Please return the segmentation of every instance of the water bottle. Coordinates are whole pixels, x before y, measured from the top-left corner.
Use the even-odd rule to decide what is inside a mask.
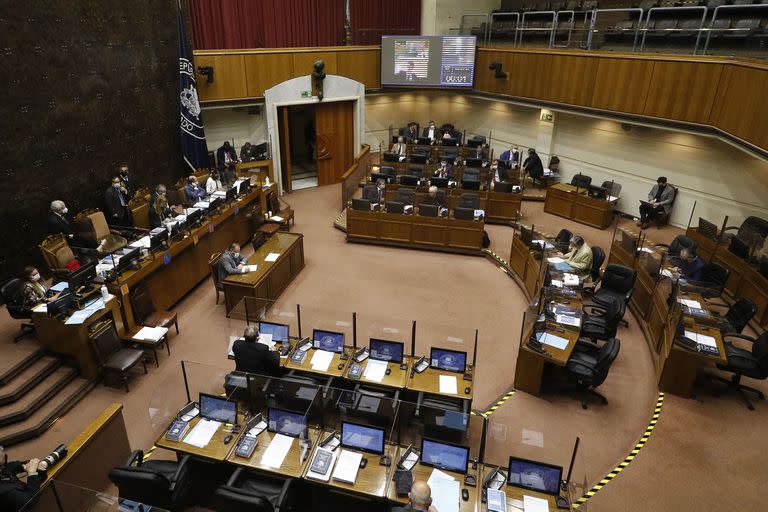
[[[109,297],[110,294],[109,293],[106,286],[104,285],[102,285],[100,289],[102,298],[106,301]]]

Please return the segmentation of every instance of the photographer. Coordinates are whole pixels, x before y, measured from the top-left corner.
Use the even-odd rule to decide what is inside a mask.
[[[45,471],[48,467],[48,462],[34,458],[24,462],[16,461],[7,463],[7,456],[0,446],[0,510],[14,512],[20,509],[31,500],[38,493],[41,484],[45,479]],[[18,475],[26,472],[26,482],[20,480]]]

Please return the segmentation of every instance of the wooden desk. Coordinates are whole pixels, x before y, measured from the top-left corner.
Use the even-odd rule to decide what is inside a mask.
[[[479,469],[473,470],[469,462],[467,470],[467,474],[475,476],[478,486],[474,487],[464,485],[464,479],[465,475],[460,473],[441,469],[440,471],[449,475],[458,481],[462,489],[466,488],[469,493],[469,498],[466,502],[460,499],[460,512],[473,512],[477,511],[481,500],[480,493],[481,480],[479,476]],[[415,480],[421,480],[426,482],[429,478],[434,468],[430,466],[424,465],[419,462],[413,467],[412,472]],[[388,489],[387,496],[389,501],[402,504],[408,502],[408,496],[398,496],[394,482],[391,482]],[[405,452],[408,447],[398,447],[397,452],[397,457],[393,459],[393,468]]]
[[[474,389],[474,369],[465,372],[472,376],[473,380],[463,380],[464,373],[450,372],[430,367],[421,373],[413,372],[413,375],[409,377],[406,388],[410,390],[438,396],[454,398],[471,401],[473,400]],[[445,393],[440,392],[439,381],[439,376],[452,376],[456,378],[457,382],[457,394]],[[465,388],[469,388],[469,392],[465,393]]]
[[[280,467],[273,467],[263,463],[261,459],[269,444],[276,434],[265,429],[263,432],[258,435],[258,442],[250,458],[241,457],[236,455],[234,449],[226,458],[227,461],[237,466],[241,466],[267,473],[276,474],[288,477],[297,478],[302,477],[311,458],[309,456],[303,463],[301,460],[301,454],[300,439],[294,439],[289,451]],[[308,438],[314,447],[319,437],[320,430],[315,428],[308,428]]]
[[[613,218],[614,202],[588,197],[586,189],[576,187],[568,184],[558,183],[547,188],[544,207],[545,212],[573,220],[584,224],[603,229],[611,225]]]
[[[99,366],[90,346],[90,334],[97,330],[99,326],[108,321],[114,321],[115,327],[119,337],[125,330],[119,308],[119,302],[115,296],[111,296],[105,303],[105,308],[94,313],[82,324],[72,325],[65,325],[66,319],[61,319],[57,317],[50,317],[45,313],[33,313],[32,318],[38,340],[44,348],[53,352],[64,355],[74,360],[83,377],[93,380],[99,376]]]
[[[244,274],[233,274],[224,279],[223,284],[227,315],[232,311],[242,298],[247,296],[262,299],[276,300],[280,294],[304,267],[303,235],[290,233],[279,232],[270,238],[255,252],[248,258],[248,264],[258,264],[258,270]],[[270,252],[281,254],[275,262],[264,261]]]
[[[540,288],[540,284],[543,280],[543,270],[545,266],[542,261],[535,252],[530,250],[528,246],[521,240],[517,232],[513,238],[510,254],[509,261],[513,274],[529,300],[535,296]]]
[[[351,356],[344,360],[341,359],[342,353],[335,353],[331,362],[327,370],[323,371],[316,370],[312,368],[311,363],[312,358],[317,349],[315,348],[310,348],[302,364],[297,364],[291,361],[291,357],[293,350],[286,360],[285,368],[302,372],[334,377],[340,377],[345,374],[350,363]],[[352,347],[344,346],[344,353],[349,357],[353,352]]]
[[[510,510],[512,500],[516,500],[523,501],[523,496],[530,496],[548,501],[549,509],[552,512],[557,510],[556,496],[543,493],[528,489],[519,488],[505,483],[500,490],[504,492],[507,499],[507,510]],[[496,469],[496,466],[486,465],[480,466],[480,475],[478,479],[478,486],[482,483],[484,479]],[[482,503],[482,499],[478,499],[478,512],[486,512],[488,509],[486,503]],[[506,473],[509,468],[502,468]]]
[[[108,284],[109,292],[121,298],[124,318],[127,327],[135,327],[135,323],[130,296],[131,289],[141,284],[145,284],[153,300],[153,304],[157,309],[168,310],[199,283],[210,276],[209,257],[216,252],[223,252],[232,242],[245,243],[252,235],[248,213],[250,209],[261,200],[262,190],[255,186],[250,192],[236,202],[222,207],[220,212],[205,220],[199,228],[192,229],[189,234],[180,240],[171,242],[167,250],[155,254],[154,258],[142,261],[138,270],[128,270],[115,282]]]
[[[167,449],[178,453],[191,455],[222,463],[234,449],[238,441],[244,430],[237,434],[231,433],[231,427],[225,424],[221,424],[206,446],[201,448],[190,444],[184,443],[183,439],[188,435],[201,419],[199,415],[190,421],[189,427],[186,432],[181,441],[171,441],[165,438],[167,429],[163,431],[155,443],[157,447]],[[238,412],[238,424],[244,424],[244,415]],[[229,435],[233,435],[230,443],[226,444],[222,441]]]
[[[362,376],[358,379],[350,379],[348,376],[350,365],[348,365],[344,372],[344,378],[352,382],[358,382],[362,384],[368,384],[381,387],[401,389],[405,388],[412,362],[411,356],[404,356],[403,361],[407,364],[407,369],[402,370],[399,363],[388,362],[387,367],[391,373],[385,376],[381,382],[370,380],[365,377],[365,370],[370,359],[370,357],[361,363],[364,366]]]
[[[273,167],[273,162],[270,158],[269,160],[259,160],[243,163],[237,163],[235,167],[237,176],[254,176],[259,183],[264,183],[267,176],[269,177],[270,182],[274,183],[275,179]]]
[[[349,493],[370,497],[381,498],[387,496],[387,489],[391,481],[391,477],[395,468],[394,464],[397,447],[393,445],[385,444],[384,453],[390,457],[393,463],[388,466],[379,465],[380,455],[363,452],[363,457],[368,460],[366,467],[358,470],[355,484],[350,484],[335,480],[331,477],[328,482],[324,482],[307,479],[320,485],[342,490]],[[323,439],[331,433],[331,430],[323,432],[320,438]],[[336,450],[343,450],[356,451],[339,446]],[[308,460],[312,461],[316,446]],[[308,464],[303,473],[305,478],[308,471]]]
[[[676,343],[672,343],[670,352],[664,363],[659,382],[660,390],[688,398],[692,394],[697,372],[700,367],[726,363],[725,349],[719,329],[715,327],[708,327],[697,325],[684,327],[687,330],[711,336],[715,338],[719,354],[715,356],[685,349]]]
[[[546,353],[542,354],[528,348],[526,344],[533,331],[532,327],[524,336],[519,349],[514,380],[514,386],[517,390],[524,391],[530,394],[539,395],[541,390],[544,364],[548,362],[564,368],[579,338],[579,330],[566,330],[562,332],[547,328],[546,332],[569,340],[568,344],[564,350],[548,345],[544,345]]]

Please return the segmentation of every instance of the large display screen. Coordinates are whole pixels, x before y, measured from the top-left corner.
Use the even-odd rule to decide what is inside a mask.
[[[381,83],[385,85],[469,87],[473,86],[476,44],[476,36],[382,36],[381,73]]]

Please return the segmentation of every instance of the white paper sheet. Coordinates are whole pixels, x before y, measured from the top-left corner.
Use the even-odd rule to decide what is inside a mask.
[[[697,338],[697,342],[700,344],[714,348],[718,347],[717,346],[716,340],[714,337],[698,333]]]
[[[579,282],[579,279],[577,275],[568,273],[564,273],[563,276],[563,281],[566,286],[578,286]]]
[[[561,258],[557,257],[549,257],[551,258],[547,258],[547,260],[549,263],[556,264],[564,262],[565,260]]]
[[[168,329],[163,327],[142,327],[133,337],[133,339],[140,340],[153,341],[157,341],[163,337],[168,331]]]
[[[38,304],[34,309],[33,307],[33,312],[40,313],[46,313],[47,311],[47,304],[45,303],[40,303],[42,304]]]
[[[245,339],[242,337],[234,336],[230,336],[229,338],[228,353],[229,356],[234,357],[233,346],[235,341]]]
[[[261,463],[270,467],[278,468],[282,466],[282,464],[294,441],[293,437],[282,435],[284,434],[275,434],[266,450],[264,452],[261,459]]]
[[[545,240],[541,239],[537,239],[539,240],[533,240],[532,243],[536,243],[542,246],[546,249],[553,249],[554,247],[555,246]]]
[[[258,342],[267,346],[271,349],[273,349],[276,344],[276,342],[272,341],[272,334],[270,333],[259,333]]]
[[[356,479],[362,457],[362,453],[346,450],[342,450],[336,462],[332,477],[335,480],[339,480],[344,482],[353,484]]]
[[[265,257],[264,261],[270,262],[274,262],[279,258],[280,254],[281,253],[275,253],[271,252]]]
[[[367,380],[380,383],[383,380],[388,364],[386,361],[382,361],[374,360],[369,359],[367,363],[366,367],[364,371],[363,377]]]
[[[140,247],[146,248],[150,248],[150,242],[151,244],[150,236],[145,236],[129,244],[129,247],[134,248],[142,248]]]
[[[555,318],[557,323],[578,327],[581,323],[581,319],[573,316],[557,314]]]
[[[673,273],[669,270],[668,269],[664,269],[659,273],[664,276],[670,278],[674,278],[674,277]]]
[[[195,208],[200,209],[208,209],[210,205],[210,202],[208,201],[200,201],[194,204],[194,206]]]
[[[244,265],[243,269],[244,273],[247,273],[254,272],[258,269],[258,265]]]
[[[563,282],[559,280],[552,279],[551,281],[551,285],[558,288],[562,288],[563,286]]]
[[[94,312],[94,310],[86,309],[76,311],[65,321],[65,325],[76,325],[83,324]]]
[[[59,292],[64,290],[68,288],[68,284],[66,281],[62,281],[50,287],[50,290],[55,292]]]
[[[418,453],[412,450],[401,464],[405,469],[410,470],[413,468],[418,461],[419,457]]]
[[[644,247],[640,249],[640,251],[648,253],[653,253],[653,250],[647,247]]]
[[[458,390],[457,385],[457,379],[455,376],[443,375],[439,375],[439,392],[449,394],[457,394]]]
[[[526,495],[523,496],[524,508],[525,512],[549,512],[549,506],[547,500]]]
[[[489,512],[506,512],[506,496],[504,492],[499,490],[491,489],[487,489],[487,507]]]
[[[701,309],[701,305],[698,301],[685,299],[678,299],[678,302],[690,308],[694,308]]]
[[[433,505],[439,512],[459,512],[460,506],[460,486],[458,481],[439,478],[433,481],[434,486],[430,485],[432,492]]]
[[[455,478],[443,472],[438,469],[433,469],[427,482],[430,488],[434,489],[434,481],[442,479],[451,481],[455,481]]]
[[[321,350],[316,350],[313,355],[310,364],[313,370],[322,372],[327,371],[333,359],[334,353],[329,351]]]
[[[544,344],[557,348],[564,351],[568,344],[568,339],[557,336],[550,333],[537,333],[537,339]]]
[[[221,422],[210,420],[203,418],[195,426],[187,435],[182,442],[201,448],[207,446],[213,436],[221,425]]]
[[[282,222],[284,219],[282,217],[275,215],[273,215],[270,220],[272,220],[276,222]]]

